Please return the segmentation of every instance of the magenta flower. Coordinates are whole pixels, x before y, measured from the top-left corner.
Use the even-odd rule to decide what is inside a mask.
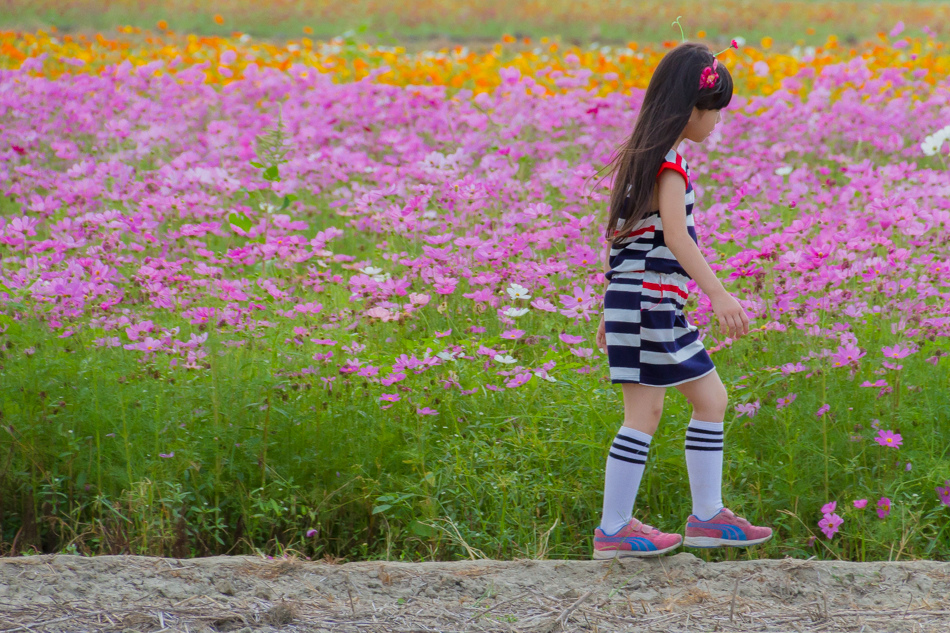
[[[862,509],[866,507],[869,500],[865,499],[858,499],[860,500],[855,500],[853,503],[854,507],[858,509]]]
[[[879,518],[883,519],[887,517],[890,513],[891,507],[891,499],[884,497],[878,501],[878,508],[877,513]]]
[[[317,534],[317,530],[313,528],[307,530],[306,535],[309,538],[314,536]]]
[[[781,409],[789,405],[797,398],[797,394],[793,393],[789,393],[785,398],[779,398],[777,402],[777,409]]]
[[[437,411],[427,407],[417,408],[417,414],[422,415],[437,415],[438,413]]]
[[[820,418],[821,417],[829,410],[830,410],[830,405],[826,404],[825,404],[816,412],[816,416]]]
[[[831,539],[835,533],[837,533],[841,524],[843,523],[843,519],[838,514],[826,514],[819,522],[818,524],[827,538]]]
[[[821,511],[824,515],[830,514],[835,512],[836,506],[836,501],[832,501],[822,506]]]
[[[874,440],[882,446],[888,446],[896,448],[902,444],[902,437],[901,435],[890,430],[879,430],[878,435]]]
[[[569,345],[572,345],[580,343],[584,341],[585,337],[581,336],[571,335],[563,333],[559,333],[559,339],[563,342]]]
[[[950,480],[945,480],[945,487],[936,487],[935,489],[942,504],[950,506]]]
[[[737,417],[741,417],[743,415],[753,418],[761,406],[760,400],[758,400],[745,404],[741,404],[734,406],[737,413]]]

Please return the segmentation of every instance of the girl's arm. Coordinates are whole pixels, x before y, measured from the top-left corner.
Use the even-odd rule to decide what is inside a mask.
[[[610,269],[610,263],[609,263],[611,247],[611,243],[608,241],[606,245],[604,260],[604,273],[606,274]],[[606,288],[609,284],[609,280],[605,279],[604,285],[604,289],[606,292]]]
[[[728,295],[723,285],[709,266],[695,242],[691,238],[687,229],[685,207],[685,195],[686,185],[682,175],[675,171],[667,169],[660,173],[658,181],[660,214],[664,239],[667,246],[682,267],[711,300]]]

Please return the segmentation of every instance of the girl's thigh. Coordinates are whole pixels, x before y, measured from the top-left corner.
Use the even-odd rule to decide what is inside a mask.
[[[662,413],[666,391],[666,387],[649,386],[636,383],[622,383],[625,414],[625,421],[636,420],[648,421],[653,420],[658,421]]]

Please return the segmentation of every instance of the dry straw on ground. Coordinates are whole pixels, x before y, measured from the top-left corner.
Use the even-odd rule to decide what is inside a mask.
[[[487,560],[424,563],[374,562],[332,564],[294,559],[267,560],[251,557],[218,557],[184,560],[126,556],[77,557],[47,555],[0,559],[0,633],[80,631],[491,631],[549,633],[556,631],[769,631],[942,632],[950,630],[950,563],[931,561],[857,563],[792,559],[706,563],[687,552],[652,560],[602,561],[521,560],[508,562]]]

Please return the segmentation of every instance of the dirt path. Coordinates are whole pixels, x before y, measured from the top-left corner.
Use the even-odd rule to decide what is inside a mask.
[[[847,563],[796,559],[706,563],[687,552],[646,561],[470,561],[427,563],[361,562],[337,565],[299,560],[264,560],[253,557],[218,557],[183,560],[126,556],[88,557],[52,555],[0,559],[0,632],[163,631],[504,631],[508,632],[597,631],[770,631],[945,632],[950,630],[950,562]]]

